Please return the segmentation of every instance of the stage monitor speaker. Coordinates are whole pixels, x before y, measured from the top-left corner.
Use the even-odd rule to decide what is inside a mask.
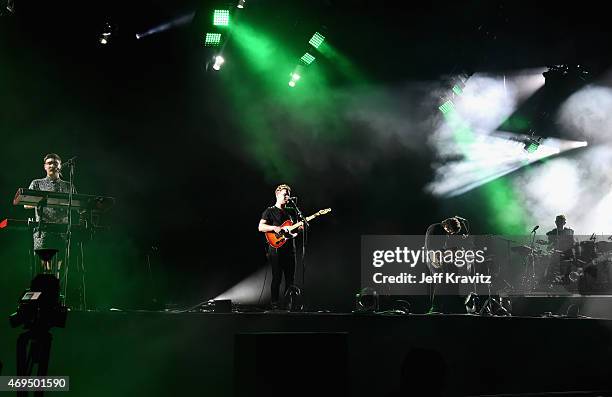
[[[236,397],[259,396],[271,397],[304,396],[348,396],[348,350],[347,333],[250,333],[235,335],[235,371],[234,388]]]

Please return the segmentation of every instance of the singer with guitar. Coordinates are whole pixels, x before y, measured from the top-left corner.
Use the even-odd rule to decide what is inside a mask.
[[[268,261],[272,269],[271,296],[271,309],[279,309],[279,292],[283,273],[285,278],[285,292],[294,282],[294,277],[296,264],[295,247],[295,240],[291,239],[291,242],[275,247],[268,243],[266,253]],[[264,211],[259,222],[258,231],[265,233],[273,233],[277,235],[285,234],[288,237],[294,237],[298,234],[292,232],[289,226],[281,226],[289,221],[289,223],[294,223],[295,219],[295,213],[289,211],[286,207],[290,200],[291,188],[285,184],[281,184],[275,188],[276,203]],[[302,229],[300,226],[297,231]]]

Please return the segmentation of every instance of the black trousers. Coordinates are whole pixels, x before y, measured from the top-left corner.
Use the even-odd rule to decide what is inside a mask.
[[[295,262],[295,252],[292,244],[289,242],[279,249],[268,247],[267,257],[272,269],[271,298],[272,303],[277,303],[279,300],[279,292],[283,274],[285,279],[285,291],[294,284]]]

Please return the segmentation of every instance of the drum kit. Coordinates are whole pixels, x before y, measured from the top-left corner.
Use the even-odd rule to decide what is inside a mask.
[[[560,286],[566,286],[565,291],[588,292],[597,284],[597,290],[610,288],[610,270],[612,263],[612,235],[608,240],[596,241],[594,233],[589,239],[568,244],[565,249],[559,249],[551,241],[541,240],[534,240],[531,245],[515,245],[509,249],[521,258],[524,269],[518,281],[516,290],[523,292],[550,292]]]

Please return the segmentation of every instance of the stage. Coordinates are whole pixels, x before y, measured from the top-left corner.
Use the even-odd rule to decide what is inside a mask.
[[[65,328],[53,328],[48,375],[70,376],[70,395],[91,397],[200,395],[216,397],[279,396],[425,397],[439,387],[441,396],[513,395],[612,391],[612,89],[612,28],[602,3],[583,3],[571,8],[559,2],[401,2],[362,0],[107,1],[103,2],[0,0],[0,51],[4,78],[1,125],[5,170],[0,185],[0,343],[1,376],[16,375],[16,344],[22,329],[11,328],[7,317],[19,307],[18,321],[42,307],[53,313],[60,301],[71,307]],[[467,315],[466,302],[483,306],[490,294],[499,294],[508,316],[498,307]],[[250,305],[277,307],[284,299],[302,310],[270,313]],[[366,292],[379,306],[369,312],[352,313]],[[226,301],[225,310],[204,310],[199,302]],[[457,298],[439,306],[442,295]],[[448,314],[425,314],[432,308]]]
[[[399,387],[400,367],[405,354],[412,348],[434,349],[441,354],[448,375],[444,395],[471,395],[599,390],[612,390],[611,362],[612,354],[612,320],[577,318],[488,317],[466,315],[403,315],[308,313],[196,313],[138,312],[77,312],[71,311],[65,329],[54,329],[49,374],[70,376],[71,396],[157,396],[180,395],[222,396],[255,395],[306,395],[317,389],[320,395],[383,396]],[[4,363],[3,375],[14,375],[14,344],[20,330],[3,328],[0,357]],[[292,384],[296,391],[282,390],[285,384]]]

